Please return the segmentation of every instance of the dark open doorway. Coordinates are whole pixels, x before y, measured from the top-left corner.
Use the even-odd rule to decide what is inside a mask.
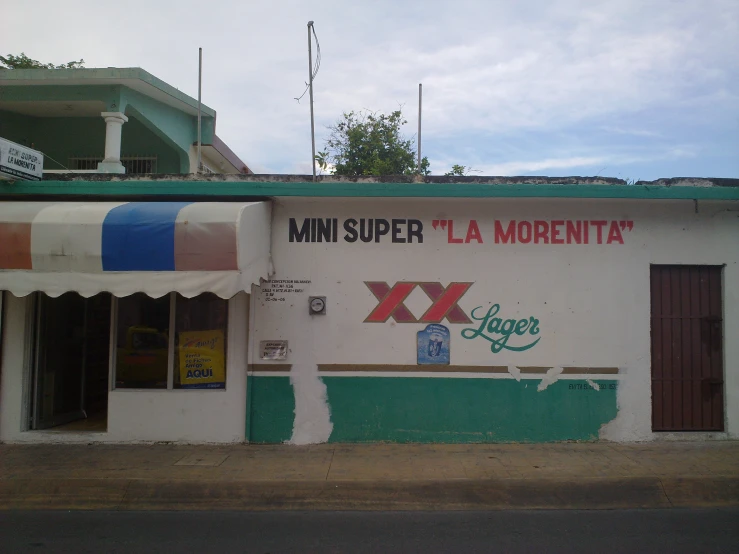
[[[90,298],[84,298],[75,293],[67,293],[55,299],[40,292],[38,296],[35,355],[32,396],[31,429],[44,429],[53,428],[64,431],[105,431],[107,427],[111,301],[111,294],[102,293]]]

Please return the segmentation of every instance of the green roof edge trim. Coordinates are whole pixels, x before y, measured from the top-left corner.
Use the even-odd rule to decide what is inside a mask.
[[[341,183],[230,181],[203,181],[170,179],[148,180],[116,180],[25,181],[0,181],[0,197],[13,198],[38,196],[57,197],[73,196],[110,197],[140,197],[144,196],[171,197],[296,197],[374,198],[581,198],[604,199],[648,199],[739,200],[739,187],[705,186],[623,185],[547,184],[477,184],[379,183]]]

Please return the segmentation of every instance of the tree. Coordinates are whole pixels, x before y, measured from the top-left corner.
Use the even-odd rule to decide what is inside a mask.
[[[454,164],[451,171],[444,173],[445,176],[450,177],[456,176],[463,177],[465,174],[467,168],[462,165]]]
[[[358,113],[352,112],[346,113],[330,128],[331,134],[325,142],[324,150],[315,156],[321,170],[328,170],[337,175],[348,176],[410,175],[419,173],[416,154],[413,147],[415,142],[401,135],[400,127],[406,123],[400,109],[388,115],[364,110]],[[420,173],[427,176],[430,172],[428,159],[424,157],[421,161]]]
[[[445,176],[465,176],[471,168],[462,165],[454,164],[449,172],[445,173]]]
[[[49,63],[45,64],[27,57],[23,52],[18,56],[11,54],[4,56],[0,55],[0,69],[74,69],[83,68],[85,61],[82,59],[78,61],[73,61],[60,65],[56,65]]]

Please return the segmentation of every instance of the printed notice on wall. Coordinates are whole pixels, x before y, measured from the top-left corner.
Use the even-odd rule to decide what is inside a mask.
[[[181,387],[191,389],[225,389],[224,334],[222,330],[209,330],[205,331],[179,332],[179,366]]]
[[[260,358],[264,360],[285,360],[287,357],[288,340],[274,340],[272,341],[260,341]]]
[[[286,302],[287,296],[304,293],[306,292],[306,287],[311,284],[311,280],[285,279],[274,280],[263,283],[261,288],[262,298],[263,302]]]

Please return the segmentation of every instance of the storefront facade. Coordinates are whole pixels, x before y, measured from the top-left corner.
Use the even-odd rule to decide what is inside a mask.
[[[1,289],[5,288],[0,396],[0,441],[150,441],[287,443],[356,442],[538,442],[572,440],[657,440],[667,438],[721,439],[739,436],[739,346],[729,339],[739,330],[739,187],[629,187],[618,185],[529,186],[342,183],[315,184],[252,180],[221,182],[219,193],[231,201],[166,207],[174,214],[174,266],[161,267],[123,261],[132,244],[118,250],[116,263],[106,255],[107,233],[86,234],[72,224],[71,207],[45,206],[30,219],[37,227],[28,268],[4,251]],[[115,223],[114,209],[134,211],[132,202],[102,206],[100,193],[81,203],[91,226]],[[91,417],[68,422],[83,396],[83,407],[107,402],[105,430],[73,430]],[[27,220],[29,208],[0,201],[3,226]],[[205,200],[215,184],[183,179],[178,192]],[[221,261],[209,268],[182,255],[184,243]],[[109,194],[119,196],[142,182],[111,184]],[[224,227],[236,229],[235,248],[223,248]],[[60,390],[65,392],[73,407],[53,402]],[[72,360],[83,376],[52,361]],[[66,188],[77,195],[90,184],[78,182]],[[82,389],[61,383],[70,374]],[[193,223],[209,231],[188,234]],[[144,225],[162,226],[159,214]],[[49,236],[68,237],[55,247]],[[158,261],[163,248],[149,244]],[[237,257],[236,270],[222,259]]]
[[[0,394],[0,437],[5,441],[23,442],[138,441],[237,442],[244,438],[248,308],[250,287],[269,275],[270,203],[107,202],[64,203],[0,202],[2,283],[5,294],[2,379]]]

